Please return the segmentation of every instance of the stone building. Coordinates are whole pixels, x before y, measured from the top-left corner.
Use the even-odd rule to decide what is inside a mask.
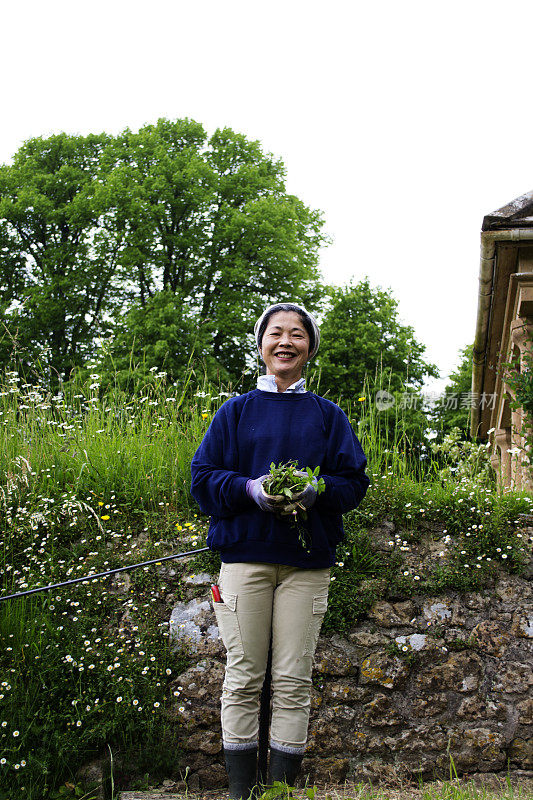
[[[517,489],[533,490],[532,470],[526,458],[523,430],[524,415],[522,409],[513,410],[510,403],[515,393],[505,380],[504,364],[516,356],[520,361],[521,370],[528,365],[523,356],[533,350],[533,191],[514,200],[502,208],[484,217],[481,235],[481,255],[477,322],[473,352],[471,435],[482,440],[489,438],[492,448],[491,460],[502,486]]]

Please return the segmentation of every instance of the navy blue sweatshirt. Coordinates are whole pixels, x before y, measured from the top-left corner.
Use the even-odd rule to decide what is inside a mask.
[[[334,403],[311,392],[295,393],[276,393],[255,389],[226,401],[215,415],[191,463],[191,492],[203,512],[211,516],[207,544],[212,549],[219,550],[223,562],[266,562],[306,568],[323,568],[334,565],[336,546],[343,536],[342,514],[358,506],[367,491],[369,480],[365,472],[366,457],[345,413]],[[261,510],[246,492],[246,480],[268,474],[271,462],[278,463],[296,460],[300,469],[319,466],[326,488],[317,498],[304,523],[311,548],[308,554],[298,541],[298,533],[290,516],[280,519],[273,513]]]

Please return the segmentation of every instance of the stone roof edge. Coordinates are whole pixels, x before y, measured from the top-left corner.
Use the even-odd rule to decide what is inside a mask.
[[[483,218],[482,231],[494,230],[503,228],[528,227],[533,227],[533,190],[513,200],[501,208],[487,215]]]

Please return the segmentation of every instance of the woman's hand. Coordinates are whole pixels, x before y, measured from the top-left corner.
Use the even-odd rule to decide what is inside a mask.
[[[310,509],[315,503],[317,496],[316,486],[318,482],[316,477],[313,477],[312,482],[290,502],[285,504],[280,512],[284,515],[289,514],[303,506],[306,510]],[[307,473],[297,470],[294,473],[305,476]]]
[[[262,510],[274,513],[280,511],[284,503],[268,495],[266,495],[262,487],[262,483],[267,479],[268,473],[256,479],[250,479],[246,486],[246,490],[249,497],[255,501]]]
[[[304,506],[305,510],[311,508],[315,502],[317,497],[317,493],[316,489],[317,479],[313,477],[312,483],[308,485],[301,495],[298,499],[298,503]]]

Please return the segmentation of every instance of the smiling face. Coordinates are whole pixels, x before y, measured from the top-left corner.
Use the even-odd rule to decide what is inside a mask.
[[[273,314],[268,321],[261,343],[261,353],[267,369],[267,374],[272,374],[281,379],[287,386],[299,379],[308,357],[310,343],[308,334],[301,318],[296,312],[288,311],[280,311]]]

